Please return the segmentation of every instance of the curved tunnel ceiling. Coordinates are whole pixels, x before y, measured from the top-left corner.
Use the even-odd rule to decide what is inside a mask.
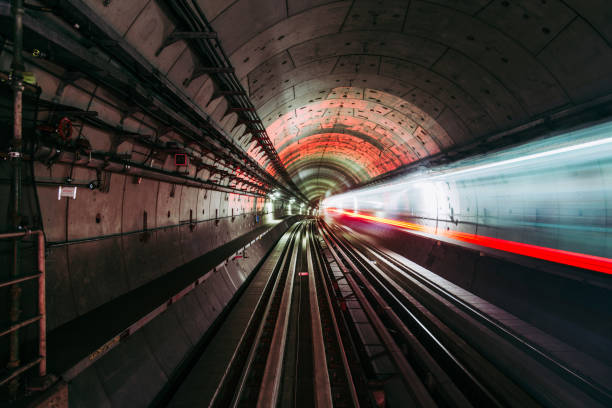
[[[513,128],[550,112],[578,105],[609,94],[612,89],[612,13],[604,0],[479,0],[381,1],[269,0],[198,1],[211,23],[260,116],[283,162],[296,183],[309,199],[315,200],[401,166],[467,143],[482,136]],[[254,157],[261,158],[257,150],[250,150]]]

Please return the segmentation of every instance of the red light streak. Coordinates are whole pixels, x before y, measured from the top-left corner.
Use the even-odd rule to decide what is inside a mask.
[[[326,210],[351,217],[394,226],[404,229],[423,232],[435,235],[448,237],[456,240],[521,255],[553,262],[591,270],[608,274],[612,274],[612,259],[608,258],[585,254],[539,246],[473,234],[450,230],[442,231],[436,231],[435,228],[407,222],[362,214],[352,212],[334,208],[329,208]]]

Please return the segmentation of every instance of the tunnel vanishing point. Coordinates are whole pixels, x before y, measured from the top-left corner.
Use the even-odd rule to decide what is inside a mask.
[[[57,408],[138,407],[612,407],[612,2],[605,0],[0,0],[0,407]]]

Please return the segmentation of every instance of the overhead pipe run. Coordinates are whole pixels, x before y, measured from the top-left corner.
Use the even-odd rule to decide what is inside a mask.
[[[59,119],[57,125],[38,125],[37,130],[46,137],[46,141],[51,148],[55,147],[58,151],[67,146],[77,154],[89,155],[91,151],[91,146],[86,138],[74,140],[69,136],[73,125],[69,118],[73,116],[81,118],[81,123],[86,123],[99,129],[111,131],[121,140],[130,140],[130,142],[151,150],[142,165],[146,165],[146,162],[158,153],[168,154],[177,153],[188,155],[191,163],[195,165],[197,172],[203,169],[208,170],[211,175],[219,175],[223,179],[228,179],[236,185],[242,184],[249,187],[250,192],[258,190],[264,191],[269,188],[268,184],[257,180],[254,176],[240,168],[235,168],[233,172],[229,171],[235,166],[231,163],[219,164],[225,160],[215,159],[214,164],[207,164],[206,160],[214,160],[207,155],[214,152],[203,148],[199,150],[189,145],[174,141],[163,143],[151,139],[151,135],[125,131],[120,131],[97,117],[98,111],[83,111],[76,109],[63,112],[69,116]],[[112,152],[95,152],[107,156],[112,156]],[[210,180],[212,176],[206,182],[213,186],[218,184]],[[58,155],[51,152],[49,157],[55,157]]]
[[[60,150],[54,147],[46,146],[42,146],[37,147],[32,158],[34,160],[46,161],[50,156],[56,162],[89,168],[102,170],[125,175],[138,176],[154,180],[200,188],[205,188],[211,190],[248,196],[261,197],[265,195],[265,190],[261,190],[261,186],[255,185],[245,180],[240,181],[254,191],[248,191],[245,189],[226,187],[219,184],[175,172],[169,171],[124,159],[116,157],[108,152],[93,152],[89,155],[82,155],[77,152],[65,150]]]
[[[99,44],[106,49],[104,45],[110,41],[117,44],[117,47],[108,48],[108,52],[130,69],[122,70],[108,66],[104,73],[94,70],[86,70],[87,75],[99,83],[103,83],[122,97],[132,98],[135,104],[145,112],[163,123],[178,123],[172,129],[213,153],[235,170],[239,168],[253,177],[281,188],[285,188],[256,162],[241,148],[232,142],[216,122],[200,109],[165,78],[161,76],[133,49],[121,38],[112,33],[86,5],[70,2],[71,8],[56,8],[55,12],[75,22],[88,23],[89,30],[86,34],[90,35],[92,40],[109,40]],[[76,56],[75,62],[81,63],[82,69],[92,66],[108,65],[97,55],[93,54],[81,44],[46,22],[24,15],[24,26],[34,34],[48,38],[48,48],[58,48]],[[0,14],[6,14],[7,10],[0,6]],[[183,107],[178,114],[175,106]],[[131,71],[134,66],[140,68],[135,72]]]

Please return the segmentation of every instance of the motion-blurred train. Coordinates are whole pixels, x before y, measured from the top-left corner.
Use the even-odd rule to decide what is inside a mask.
[[[574,265],[612,274],[612,226],[612,123],[605,123],[479,157],[463,160],[450,166],[414,173],[392,183],[365,188],[326,198],[321,205],[328,215],[340,214],[393,225],[400,227],[542,258],[562,262],[564,256],[577,256]],[[549,253],[545,256],[537,256],[537,251]]]

